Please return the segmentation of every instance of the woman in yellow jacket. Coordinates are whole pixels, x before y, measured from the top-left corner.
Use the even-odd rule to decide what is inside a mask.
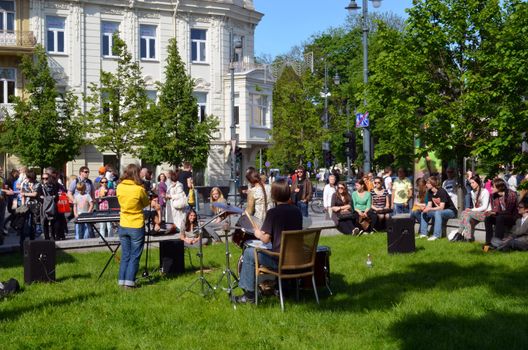
[[[140,257],[143,249],[145,232],[144,229],[144,219],[143,208],[149,205],[149,199],[146,193],[139,175],[139,168],[134,164],[130,164],[126,168],[118,186],[116,190],[118,201],[120,205],[120,221],[119,234],[122,250],[122,254],[119,271],[118,284],[126,288],[135,288],[135,277],[138,270]]]

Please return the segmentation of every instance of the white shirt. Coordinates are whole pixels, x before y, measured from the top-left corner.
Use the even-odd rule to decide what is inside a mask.
[[[336,185],[333,186],[333,188],[330,184],[326,184],[323,190],[323,205],[326,209],[327,208],[331,206],[331,202],[332,196],[336,191]]]
[[[390,194],[388,195],[392,194],[392,177],[389,175],[388,175],[383,179],[384,183],[384,186],[387,191]]]
[[[512,174],[508,180],[508,185],[510,190],[515,191],[517,190],[517,176],[513,174]]]
[[[482,189],[481,187],[480,195],[478,200],[479,204],[479,207],[476,207],[477,197],[476,199],[477,194],[476,192],[472,190],[471,193],[472,202],[474,207],[472,210],[478,212],[491,211],[491,207],[490,194],[484,187]]]

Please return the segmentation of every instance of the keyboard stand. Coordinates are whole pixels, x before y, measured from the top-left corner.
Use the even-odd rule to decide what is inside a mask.
[[[117,252],[121,244],[119,240],[114,250],[110,244],[100,232],[98,228],[96,228],[96,223],[89,223],[92,228],[99,236],[111,252],[111,255],[107,261],[103,269],[99,275],[97,280],[98,282],[108,267],[110,263],[115,257]]]

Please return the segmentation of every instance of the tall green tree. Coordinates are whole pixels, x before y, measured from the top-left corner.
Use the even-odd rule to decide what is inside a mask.
[[[308,91],[302,79],[290,66],[286,66],[276,82],[273,92],[273,109],[274,113],[273,128],[271,132],[272,145],[267,153],[268,159],[273,166],[288,170],[312,160],[317,159],[321,160],[321,145],[323,134],[322,123],[311,98],[312,93]]]
[[[146,92],[146,85],[138,62],[133,60],[124,41],[115,32],[114,37],[113,54],[118,57],[117,66],[115,73],[102,70],[99,84],[93,82],[89,87],[90,93],[84,99],[90,106],[85,116],[85,129],[91,142],[101,151],[110,151],[115,153],[119,166],[121,166],[121,159],[124,154],[139,155],[141,145],[150,113],[148,109],[149,104]]]
[[[198,121],[197,101],[193,94],[195,84],[193,79],[187,75],[185,67],[178,52],[176,39],[171,39],[167,48],[168,54],[165,70],[165,81],[158,84],[159,90],[158,103],[149,110],[149,122],[144,136],[140,153],[142,158],[153,164],[159,164],[166,162],[174,166],[178,166],[184,161],[189,161],[197,168],[205,168],[210,147],[210,142],[213,138],[218,125],[218,119],[212,116],[207,116],[204,120]]]
[[[0,141],[5,151],[17,155],[24,164],[31,166],[37,166],[42,169],[48,166],[61,167],[67,162],[75,158],[79,153],[84,141],[81,131],[81,125],[76,116],[78,112],[77,98],[70,92],[58,93],[55,81],[50,70],[45,50],[42,46],[37,45],[34,56],[23,56],[20,69],[25,79],[24,97],[14,97],[14,113],[6,115],[0,136]]]

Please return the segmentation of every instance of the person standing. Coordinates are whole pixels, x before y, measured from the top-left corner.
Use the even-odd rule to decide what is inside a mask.
[[[448,167],[446,171],[447,177],[447,179],[442,183],[442,187],[446,190],[450,197],[455,207],[458,211],[458,193],[457,193],[459,185],[458,182],[454,169],[450,167]]]
[[[466,173],[465,186],[466,194],[465,192],[464,201],[464,209],[468,209],[472,208],[472,202],[471,198],[472,188],[470,182],[470,180],[473,176],[473,172],[469,169]]]
[[[171,171],[169,174],[171,180],[171,184],[167,191],[167,197],[169,200],[172,220],[174,227],[179,231],[183,230],[182,229],[181,225],[185,218],[185,210],[187,207],[187,197],[185,194],[183,185],[178,181],[178,173]]]
[[[446,190],[439,186],[439,182],[437,176],[431,176],[426,182],[426,186],[428,190],[427,195],[427,199],[428,201],[426,207],[423,209],[420,224],[420,234],[419,238],[427,238],[427,234],[428,222],[432,219],[434,219],[434,228],[433,235],[427,240],[433,241],[441,238],[443,221],[457,216],[457,210],[448,194]]]
[[[187,197],[189,196],[189,192],[192,187],[192,166],[190,162],[186,161],[187,162],[183,162],[182,170],[180,172],[179,170],[178,178],[177,180],[182,184],[184,193]]]
[[[76,188],[76,193],[74,197],[74,215],[76,219],[82,214],[87,213],[91,213],[93,209],[93,199],[86,191],[86,185],[82,182],[78,182]],[[75,240],[86,239],[91,238],[91,231],[90,227],[88,223],[75,223]]]
[[[383,174],[382,175],[383,182],[383,186],[387,191],[390,197],[392,197],[392,168],[389,166],[387,167],[386,167]],[[392,198],[391,199],[391,204],[392,202]]]
[[[110,210],[110,205],[107,197],[115,197],[116,194],[114,189],[108,189],[108,181],[104,176],[99,183],[100,187],[95,191],[96,200],[98,204],[96,209],[99,211],[106,211]],[[105,237],[113,237],[112,228],[112,222],[100,222],[99,225],[99,233]]]
[[[0,231],[0,235],[5,236],[6,236],[6,232],[4,230],[4,224],[6,212],[7,204],[7,200],[5,192],[1,190],[7,188],[6,181],[2,175],[0,175]],[[0,165],[0,174],[3,174],[3,169]]]
[[[409,203],[412,198],[412,183],[406,178],[406,174],[404,168],[399,168],[397,174],[398,172],[398,178],[393,181],[392,186],[392,206],[394,209],[394,215],[402,214],[406,214],[410,213]]]
[[[92,199],[95,198],[95,188],[92,182],[88,177],[90,172],[89,168],[85,166],[81,166],[79,170],[79,175],[76,180],[71,182],[67,194],[69,199],[72,204],[74,200],[74,195],[78,193],[77,183],[85,183],[85,189],[86,193],[90,195]],[[58,176],[57,179],[58,182]]]
[[[139,265],[139,261],[142,254],[145,234],[143,208],[149,205],[149,198],[146,193],[139,175],[139,170],[138,166],[134,164],[130,164],[126,168],[116,191],[121,210],[120,215],[119,235],[122,249],[122,255],[120,263],[118,278],[118,285],[124,288],[136,288],[135,278]]]
[[[328,182],[325,186],[323,190],[323,207],[326,209],[328,217],[332,217],[333,210],[332,209],[332,197],[335,192],[336,194],[336,179],[334,175],[330,175],[328,178]]]
[[[308,205],[312,198],[312,191],[313,193],[312,185],[310,181],[306,176],[305,170],[303,166],[299,166],[296,171],[296,177],[292,184],[292,199],[294,204],[299,208],[301,212],[304,217],[308,217]]]

